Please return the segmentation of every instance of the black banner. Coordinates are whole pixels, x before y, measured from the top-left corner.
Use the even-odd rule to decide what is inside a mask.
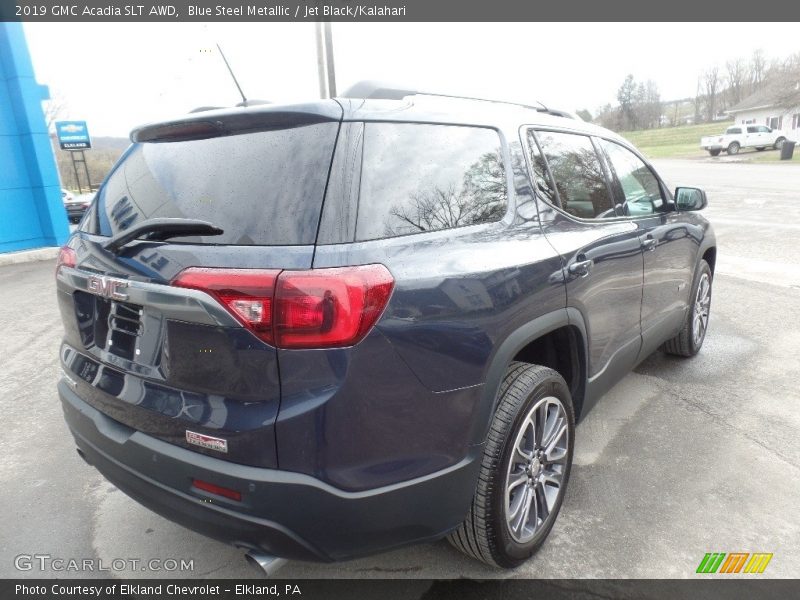
[[[641,0],[566,0],[555,2],[544,0],[240,0],[167,0],[163,2],[131,0],[125,3],[115,0],[83,0],[77,3],[70,0],[3,0],[0,4],[0,20],[55,22],[97,21],[102,22],[227,22],[262,21],[279,22],[300,21],[427,22],[586,21],[604,22],[617,21],[741,21],[800,20],[800,3],[781,0],[760,0],[757,11],[748,3],[735,3],[728,0],[673,0],[669,2],[649,2]],[[675,39],[653,40],[657,43],[669,44],[681,39],[677,25]]]
[[[800,596],[800,580],[720,579],[697,580],[500,580],[482,581],[460,580],[402,580],[398,579],[348,580],[131,580],[0,580],[0,598],[7,600],[25,598],[39,600],[94,599],[105,600],[161,600],[183,598],[238,600],[273,598],[313,600],[363,599],[374,598],[382,600],[529,600],[534,597],[550,600],[584,599],[657,600],[666,599],[783,600]]]

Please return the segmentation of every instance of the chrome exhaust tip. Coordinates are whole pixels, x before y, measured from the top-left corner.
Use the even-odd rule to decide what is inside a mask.
[[[288,562],[286,559],[251,550],[246,553],[245,558],[247,562],[258,570],[264,577],[268,578],[274,576],[279,569]]]

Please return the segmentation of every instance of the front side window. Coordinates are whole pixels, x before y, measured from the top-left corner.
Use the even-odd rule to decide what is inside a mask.
[[[649,168],[639,157],[619,144],[603,139],[600,144],[607,154],[610,163],[616,177],[615,184],[617,188],[617,194],[623,196],[623,211],[626,216],[644,216],[663,211],[664,201],[660,185],[658,180]]]
[[[589,137],[585,135],[545,131],[538,131],[536,134],[553,178],[561,207],[567,213],[580,218],[604,218],[617,216],[614,207],[600,160]]]
[[[366,123],[364,134],[363,157],[356,229],[356,240],[361,241],[455,228],[498,221],[505,215],[508,203],[507,180],[499,134],[494,130],[476,127],[403,123]]]

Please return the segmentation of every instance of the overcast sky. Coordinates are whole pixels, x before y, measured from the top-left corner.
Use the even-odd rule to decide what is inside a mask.
[[[638,80],[655,79],[663,100],[693,96],[698,75],[713,64],[724,68],[725,61],[736,56],[749,57],[757,47],[770,58],[782,58],[800,50],[797,24],[672,24],[668,23],[580,24],[525,23],[513,24],[418,24],[333,23],[337,84],[340,91],[360,79],[394,81],[426,90],[531,102],[535,100],[566,110],[589,109],[593,114],[598,106],[615,101],[616,90],[629,72]],[[232,105],[240,99],[214,45],[220,43],[247,96],[281,102],[318,98],[313,24],[79,23],[24,23],[38,81],[50,86],[52,96],[65,99],[66,107],[60,118],[85,119],[93,135],[126,136],[135,125],[176,115],[201,105]]]

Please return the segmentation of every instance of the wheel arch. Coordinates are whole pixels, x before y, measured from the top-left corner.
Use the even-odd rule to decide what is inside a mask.
[[[586,389],[587,358],[586,329],[584,319],[578,310],[570,307],[547,313],[527,323],[510,334],[499,344],[487,368],[483,393],[475,421],[475,430],[472,437],[475,443],[483,443],[487,436],[491,420],[499,401],[498,393],[504,376],[513,361],[529,362],[552,368],[563,376],[572,395],[576,418],[579,419]]]
[[[715,269],[717,254],[717,250],[716,246],[710,246],[705,249],[701,255],[701,259],[706,261],[709,265],[713,276]]]

